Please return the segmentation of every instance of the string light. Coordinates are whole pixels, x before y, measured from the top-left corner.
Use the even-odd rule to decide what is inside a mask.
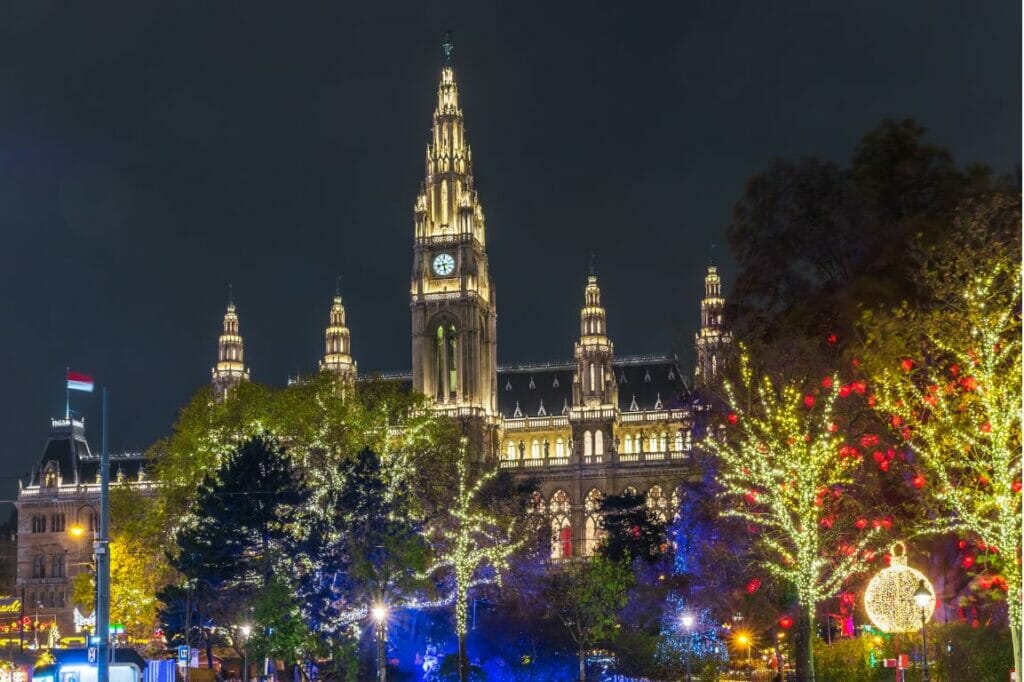
[[[854,483],[853,474],[862,458],[858,450],[847,445],[835,423],[834,410],[837,400],[852,393],[862,394],[861,381],[848,384],[850,390],[830,390],[839,383],[836,375],[820,382],[811,401],[803,386],[794,382],[777,388],[767,376],[755,381],[745,349],[739,358],[743,387],[757,408],[743,408],[751,402],[738,400],[731,383],[724,382],[731,411],[722,437],[709,437],[704,443],[721,461],[719,481],[738,502],[723,513],[742,518],[755,533],[765,571],[795,587],[798,600],[810,619],[817,604],[836,594],[850,576],[864,569],[863,557],[880,528],[836,524],[834,514],[848,496],[842,492]]]

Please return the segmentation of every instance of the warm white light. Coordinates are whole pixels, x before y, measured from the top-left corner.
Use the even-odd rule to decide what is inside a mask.
[[[240,626],[240,630],[243,636],[247,637],[250,635],[251,631],[251,626],[247,625]]]
[[[374,605],[371,610],[371,615],[374,620],[378,623],[382,622],[386,619],[387,615],[387,610],[386,606],[382,605]]]
[[[692,615],[688,614],[684,614],[681,618],[682,625],[688,630],[692,627],[694,623],[694,619]]]

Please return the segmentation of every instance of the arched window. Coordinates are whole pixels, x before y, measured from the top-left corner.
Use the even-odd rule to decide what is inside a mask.
[[[558,490],[552,496],[550,503],[552,531],[552,559],[560,559],[571,558],[573,554],[572,543],[572,528],[569,514],[571,510],[571,497],[563,490]]]
[[[630,455],[633,451],[633,437],[629,434],[625,434],[623,441],[623,452]]]
[[[660,485],[654,485],[648,491],[646,498],[647,507],[654,513],[661,522],[667,522],[669,502],[664,493]]]
[[[55,513],[51,519],[51,532],[64,532],[65,528],[66,520],[65,514],[61,513]]]
[[[447,345],[448,351],[448,362],[447,364],[449,376],[448,389],[451,394],[455,394],[458,389],[457,354],[457,340],[456,329],[454,325],[449,325]]]
[[[539,459],[541,455],[540,450],[540,444],[537,439],[533,439],[531,443],[531,459]]]
[[[589,363],[589,368],[590,391],[596,390],[595,381],[595,368],[593,363]]]
[[[584,432],[584,456],[588,457],[593,455],[593,439],[592,434],[589,430]]]
[[[458,389],[458,344],[456,327],[452,324],[442,325],[438,326],[436,334],[437,390],[437,397],[439,401],[444,401],[454,396]]]
[[[668,436],[667,432],[661,432],[660,437],[660,447],[659,451],[663,452],[667,451],[668,447]]]
[[[45,556],[40,554],[35,556],[33,559],[32,570],[32,578],[45,578]]]
[[[508,460],[516,460],[516,451],[515,442],[509,441],[507,445],[507,456],[506,454]]]
[[[557,459],[565,457],[565,450],[563,437],[559,436],[556,440],[555,449]]]
[[[65,565],[64,556],[56,554],[51,557],[51,577],[58,578],[64,577],[65,573]]]
[[[600,526],[600,515],[599,511],[601,502],[603,495],[596,487],[589,492],[585,501],[585,508],[586,516],[584,534],[584,556],[591,556],[596,549],[598,544],[604,533]]]
[[[599,429],[595,432],[594,437],[595,437],[594,450],[596,455],[603,455],[603,431]]]
[[[682,430],[678,430],[675,435],[674,448],[675,451],[683,451],[683,439]]]

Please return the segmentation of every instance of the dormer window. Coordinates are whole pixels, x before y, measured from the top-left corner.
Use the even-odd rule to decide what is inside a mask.
[[[59,484],[59,468],[56,462],[50,460],[45,467],[42,474],[42,487],[47,488],[56,488]]]

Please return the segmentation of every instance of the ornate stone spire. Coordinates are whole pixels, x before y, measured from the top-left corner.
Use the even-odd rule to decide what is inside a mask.
[[[320,365],[320,370],[333,372],[346,381],[356,379],[356,364],[351,355],[350,333],[346,323],[346,312],[341,299],[340,280],[333,301],[329,316],[329,322],[325,334],[325,353]]]
[[[574,401],[577,406],[592,407],[602,405],[617,405],[617,385],[612,368],[613,346],[607,334],[606,312],[601,303],[601,294],[592,258],[591,267],[584,293],[584,305],[581,310],[580,319],[580,339],[575,345],[576,370],[578,381],[574,383]]]
[[[223,331],[219,338],[218,349],[218,362],[212,370],[212,382],[217,400],[224,400],[228,395],[231,389],[240,382],[249,380],[249,371],[244,364],[244,346],[242,337],[239,332],[239,320],[233,298],[233,292],[229,284],[229,299],[223,321]]]
[[[483,246],[485,238],[483,210],[474,187],[471,149],[466,139],[463,114],[459,104],[459,95],[451,59],[453,47],[449,31],[443,46],[444,57],[437,94],[437,104],[433,114],[432,138],[426,149],[425,179],[415,205],[416,238],[422,238],[449,234],[472,235]]]
[[[695,376],[697,383],[705,385],[715,380],[720,372],[725,353],[732,341],[731,333],[725,328],[723,314],[725,301],[721,293],[721,280],[717,272],[717,266],[709,264],[705,278],[705,293],[701,303],[701,325],[695,339],[695,349],[696,357]]]

